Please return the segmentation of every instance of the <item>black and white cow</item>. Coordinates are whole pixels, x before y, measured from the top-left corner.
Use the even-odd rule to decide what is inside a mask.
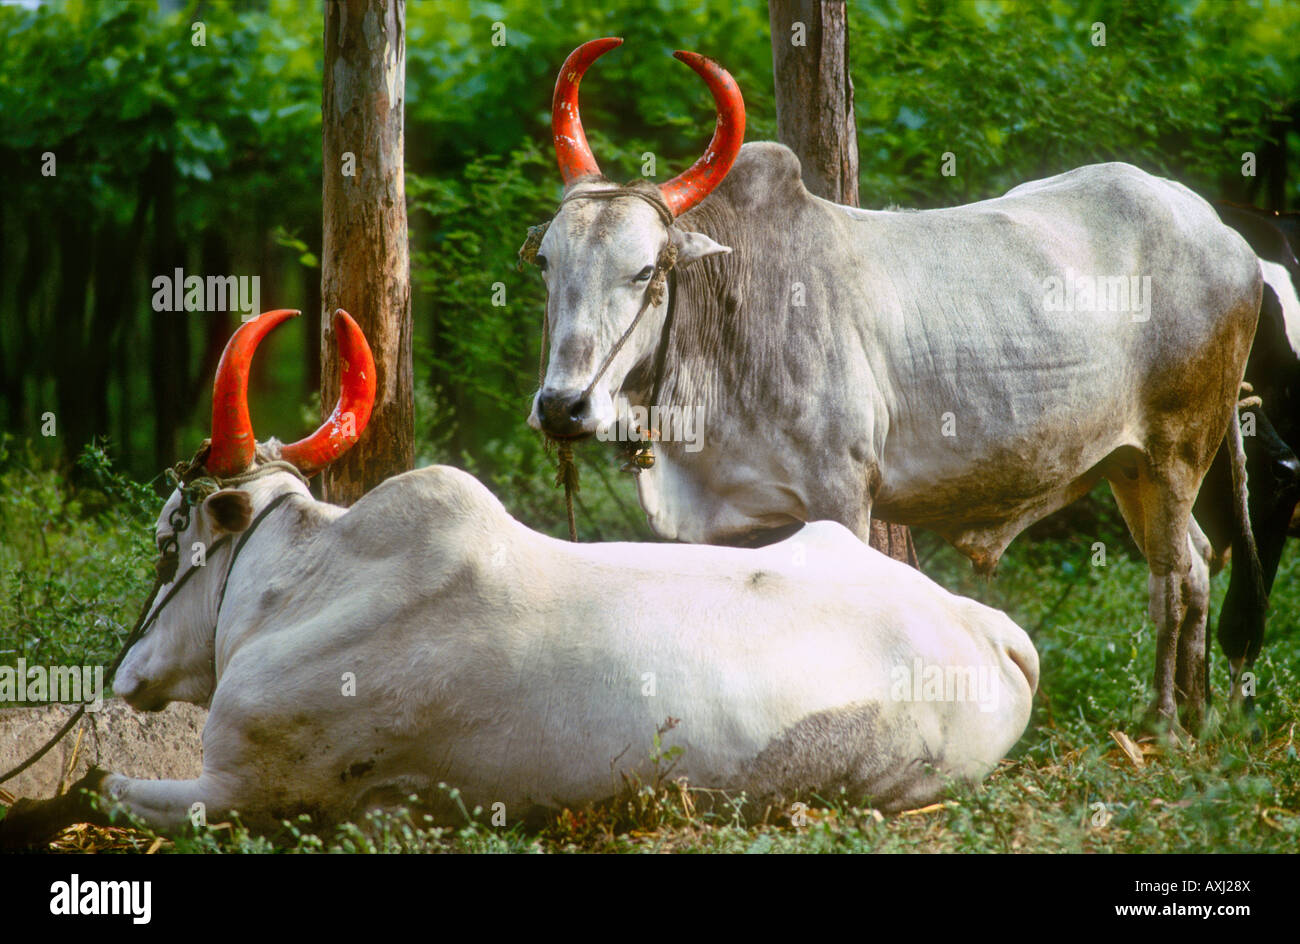
[[[1300,443],[1300,266],[1294,248],[1300,233],[1300,214],[1280,214],[1227,202],[1215,204],[1220,218],[1243,236],[1258,256],[1265,285],[1258,327],[1244,376],[1262,402],[1244,420],[1251,523],[1262,571],[1263,586],[1254,583],[1248,568],[1233,567],[1216,634],[1232,669],[1235,695],[1241,695],[1236,679],[1257,660],[1263,641],[1267,603],[1288,532],[1298,537],[1295,516],[1300,499],[1300,462],[1295,451]],[[1222,448],[1210,469],[1193,512],[1220,556],[1231,545],[1236,555],[1241,549],[1233,543],[1232,489],[1228,453]]]

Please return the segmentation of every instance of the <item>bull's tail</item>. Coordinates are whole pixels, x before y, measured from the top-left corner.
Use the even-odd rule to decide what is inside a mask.
[[[1233,506],[1232,561],[1234,582],[1241,577],[1245,592],[1241,613],[1247,625],[1244,652],[1231,651],[1241,645],[1232,646],[1224,636],[1225,621],[1221,616],[1219,628],[1220,643],[1230,660],[1233,701],[1240,697],[1240,677],[1245,667],[1253,663],[1259,652],[1263,641],[1268,600],[1263,571],[1250,519],[1245,452],[1239,410],[1245,403],[1239,403],[1233,410],[1226,439],[1230,448],[1230,468],[1233,491]]]

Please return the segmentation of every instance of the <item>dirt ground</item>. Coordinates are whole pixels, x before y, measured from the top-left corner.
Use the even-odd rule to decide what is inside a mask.
[[[200,775],[202,764],[201,736],[207,713],[203,708],[178,702],[157,713],[136,712],[119,699],[107,700],[99,712],[87,712],[78,724],[39,762],[0,787],[14,797],[46,798],[59,794],[93,765],[118,773],[148,779],[191,779]],[[0,709],[0,775],[8,771],[32,754],[67,721],[75,707],[68,704],[26,708]]]

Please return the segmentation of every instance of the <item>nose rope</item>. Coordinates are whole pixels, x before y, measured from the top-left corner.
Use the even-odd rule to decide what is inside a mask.
[[[580,488],[578,468],[573,455],[572,443],[564,440],[556,440],[546,435],[546,443],[557,443],[557,470],[555,485],[564,487],[566,514],[570,542],[577,542],[576,519],[574,507],[574,495]],[[550,299],[548,294],[543,317],[541,344],[539,351],[538,386],[540,390],[545,378],[545,358],[549,343],[549,315]]]
[[[675,265],[678,252],[677,247],[669,241],[660,253],[655,265],[654,272],[647,287],[641,306],[631,323],[609,352],[583,393],[581,399],[589,397],[593,389],[637,327],[644,314],[652,307],[657,307],[664,300],[668,273]]]

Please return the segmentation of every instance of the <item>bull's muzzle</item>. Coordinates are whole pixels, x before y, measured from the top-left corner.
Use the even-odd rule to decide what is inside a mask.
[[[143,712],[156,712],[164,709],[170,704],[170,700],[155,691],[150,691],[148,684],[142,681],[128,692],[124,692],[115,687],[115,693],[121,696],[128,705],[135,710]]]
[[[148,679],[120,670],[113,682],[114,693],[120,697],[132,708],[138,711],[149,712],[161,711],[170,703],[170,699],[166,698],[150,685]]]
[[[594,434],[596,427],[596,420],[592,408],[591,398],[583,392],[549,390],[544,388],[537,394],[536,411],[539,427],[546,435],[558,439],[570,439],[581,438]]]

